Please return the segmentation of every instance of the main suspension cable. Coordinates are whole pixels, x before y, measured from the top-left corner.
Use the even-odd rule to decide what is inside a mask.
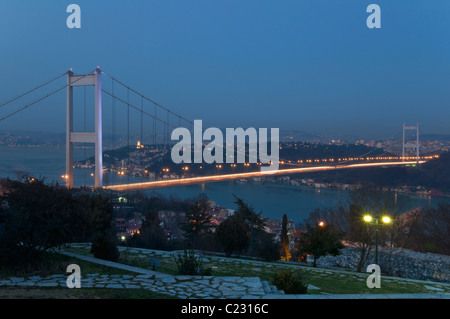
[[[0,108],[26,95],[42,87],[55,81],[63,76],[67,74],[67,72],[64,72],[64,73],[38,86],[11,99],[1,104],[0,103]]]

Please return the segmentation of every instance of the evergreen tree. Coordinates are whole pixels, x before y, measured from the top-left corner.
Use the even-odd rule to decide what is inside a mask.
[[[280,255],[283,261],[284,260],[290,260],[291,254],[290,255],[289,242],[289,238],[287,228],[287,215],[285,214],[283,215],[282,224],[282,228],[280,238]]]
[[[257,229],[264,229],[265,225],[265,220],[261,217],[261,213],[256,213],[253,207],[248,204],[241,199],[235,196],[236,199],[235,204],[237,205],[237,209],[234,214],[236,216],[242,220],[246,225],[249,230],[252,228]]]
[[[262,213],[256,213],[253,207],[249,205],[241,199],[235,196],[236,200],[235,202],[238,207],[234,214],[237,218],[241,219],[246,226],[248,235],[250,238],[250,255],[254,257],[255,247],[255,232],[264,232],[265,220],[261,216]]]
[[[329,254],[334,255],[334,256],[339,254],[341,249],[344,247],[341,241],[341,234],[335,230],[332,225],[320,225],[312,226],[308,224],[306,226],[306,231],[302,232],[297,242],[299,252],[305,254],[312,254],[314,258],[313,265],[315,268],[317,259],[322,256]]]
[[[191,206],[185,217],[187,221],[181,224],[181,228],[189,244],[194,247],[196,240],[203,235],[209,232],[212,226],[211,223],[211,216],[208,211],[210,205],[207,200],[198,200]]]
[[[145,215],[145,219],[138,233],[134,234],[131,239],[131,245],[136,247],[140,247],[144,248],[162,250],[166,250],[168,245],[167,239],[162,228],[161,228],[159,219],[158,214],[155,210],[148,210]]]
[[[242,251],[248,248],[249,243],[249,239],[247,227],[244,223],[239,217],[235,216],[231,216],[221,223],[217,228],[215,232],[215,235],[219,244],[222,246],[227,257],[230,257],[233,252],[238,251]]]

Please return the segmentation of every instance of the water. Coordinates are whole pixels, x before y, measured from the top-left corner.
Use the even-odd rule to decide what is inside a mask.
[[[158,190],[159,193],[166,195],[174,195],[184,198],[191,198],[203,192],[212,200],[222,207],[236,209],[235,198],[233,194],[242,199],[254,207],[256,212],[262,212],[262,216],[268,218],[281,220],[284,214],[296,223],[300,222],[307,218],[312,211],[317,208],[323,208],[336,207],[340,204],[348,205],[350,198],[349,191],[329,189],[321,189],[304,186],[293,186],[288,183],[278,182],[267,182],[263,184],[259,182],[248,182],[244,183],[234,182],[215,183],[205,184],[203,190],[201,185],[196,185]],[[435,207],[442,199],[450,203],[450,198],[430,197],[423,197],[406,194],[397,194],[396,204],[402,213],[418,207]],[[393,203],[396,195],[392,194]]]
[[[346,204],[349,198],[349,192],[340,190],[319,189],[302,186],[296,186],[280,182],[275,183],[269,182],[264,183],[254,182],[241,183],[236,181],[231,182],[211,183],[203,185],[195,185],[147,191],[149,195],[154,191],[167,196],[174,195],[180,198],[194,198],[203,192],[218,205],[232,209],[236,208],[234,195],[241,198],[254,207],[257,212],[262,212],[262,216],[274,219],[281,219],[284,213],[287,217],[297,223],[307,218],[310,212],[317,208],[335,207],[340,203]],[[6,177],[17,178],[17,172],[27,172],[36,177],[45,177],[48,182],[54,181],[64,183],[62,176],[65,172],[65,148],[41,147],[37,148],[21,147],[10,147],[0,146],[0,177]],[[442,200],[450,202],[450,198],[444,197],[422,197],[403,194],[399,194],[397,200],[399,204],[403,204],[404,211],[418,207],[434,207]],[[94,173],[93,169],[74,168],[74,186],[87,185],[93,185],[95,179],[89,174]],[[121,183],[140,181],[134,178],[113,176],[105,174],[104,179],[105,183],[110,182]],[[79,160],[93,155],[93,150],[77,149],[74,153],[74,159]]]
[[[317,189],[306,187],[293,186],[287,183],[275,182],[267,182],[263,184],[259,182],[252,182],[250,181],[245,183],[233,182],[210,183],[204,185],[204,192],[208,197],[219,205],[228,208],[235,209],[236,207],[234,195],[242,199],[255,208],[256,213],[262,212],[262,216],[282,220],[283,214],[287,214],[288,218],[298,222],[308,217],[309,213],[316,208],[324,208],[332,206],[336,206],[339,202],[346,202],[349,198],[349,194],[345,191]],[[193,185],[189,186],[158,190],[161,194],[168,195],[176,195],[183,198],[194,197],[202,192],[202,185]]]
[[[26,173],[37,178],[44,177],[47,182],[56,182],[64,184],[65,182],[62,177],[65,173],[65,148],[49,147],[14,147],[0,146],[0,177],[16,179],[20,175]],[[93,184],[94,180],[90,175],[95,170],[85,169],[80,169],[74,168],[74,178],[77,182],[76,186]],[[84,159],[84,150],[78,149],[74,151],[74,161]],[[86,150],[86,155],[94,151]]]

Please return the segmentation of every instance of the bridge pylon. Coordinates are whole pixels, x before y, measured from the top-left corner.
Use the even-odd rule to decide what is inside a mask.
[[[402,161],[405,161],[406,155],[406,150],[409,149],[413,149],[415,150],[417,162],[419,162],[420,158],[420,152],[419,131],[419,124],[413,125],[407,125],[404,122],[403,126],[403,130],[402,151]],[[407,141],[406,136],[406,132],[407,130],[414,131],[416,131],[416,137],[415,142],[412,143]]]
[[[72,188],[74,184],[73,171],[73,149],[74,143],[91,143],[95,144],[95,187],[103,187],[103,177],[102,170],[103,166],[102,161],[102,98],[101,75],[102,72],[98,66],[94,73],[95,74],[75,75],[70,69],[67,73],[67,96],[66,131],[66,185],[68,188]],[[95,86],[95,132],[74,132],[73,127],[73,109],[74,105],[73,100],[73,88],[77,86]]]

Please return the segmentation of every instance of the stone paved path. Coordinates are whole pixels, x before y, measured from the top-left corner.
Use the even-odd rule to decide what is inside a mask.
[[[446,293],[424,294],[394,294],[390,295],[380,294],[350,295],[285,295],[283,291],[278,290],[266,281],[262,281],[259,277],[205,276],[175,276],[145,269],[99,259],[79,254],[61,251],[61,253],[87,261],[128,271],[131,274],[119,275],[81,274],[81,288],[112,288],[119,289],[142,288],[157,293],[184,299],[190,298],[207,299],[215,298],[236,299],[310,299],[354,299],[393,298],[397,299],[404,298],[429,298],[450,299],[450,294]],[[25,277],[11,277],[0,281],[0,287],[66,287],[67,275],[53,275],[46,277],[35,276]],[[309,287],[313,289],[317,287]]]
[[[236,277],[228,276],[224,277],[216,276],[175,276],[145,269],[103,260],[78,254],[66,252],[60,252],[70,256],[84,260],[137,273],[136,275],[119,275],[81,274],[81,288],[141,288],[149,290],[153,292],[181,298],[219,298],[234,299],[241,298],[248,299],[261,298],[268,295],[279,295],[285,293],[282,291],[278,291],[275,286],[271,286],[267,281],[262,281],[257,277]],[[0,280],[0,287],[4,286],[29,287],[67,287],[67,275],[53,275],[46,277],[35,276],[25,277],[11,277],[5,280]]]
[[[153,292],[181,298],[225,298],[229,299],[242,298],[260,298],[273,292],[266,288],[258,277],[234,277],[166,276],[158,278],[151,275],[110,275],[88,274],[81,277],[81,288],[141,288],[149,290]],[[11,277],[5,280],[0,280],[0,287],[67,287],[66,282],[68,276],[62,275],[53,275],[46,277],[35,276],[27,277]]]

